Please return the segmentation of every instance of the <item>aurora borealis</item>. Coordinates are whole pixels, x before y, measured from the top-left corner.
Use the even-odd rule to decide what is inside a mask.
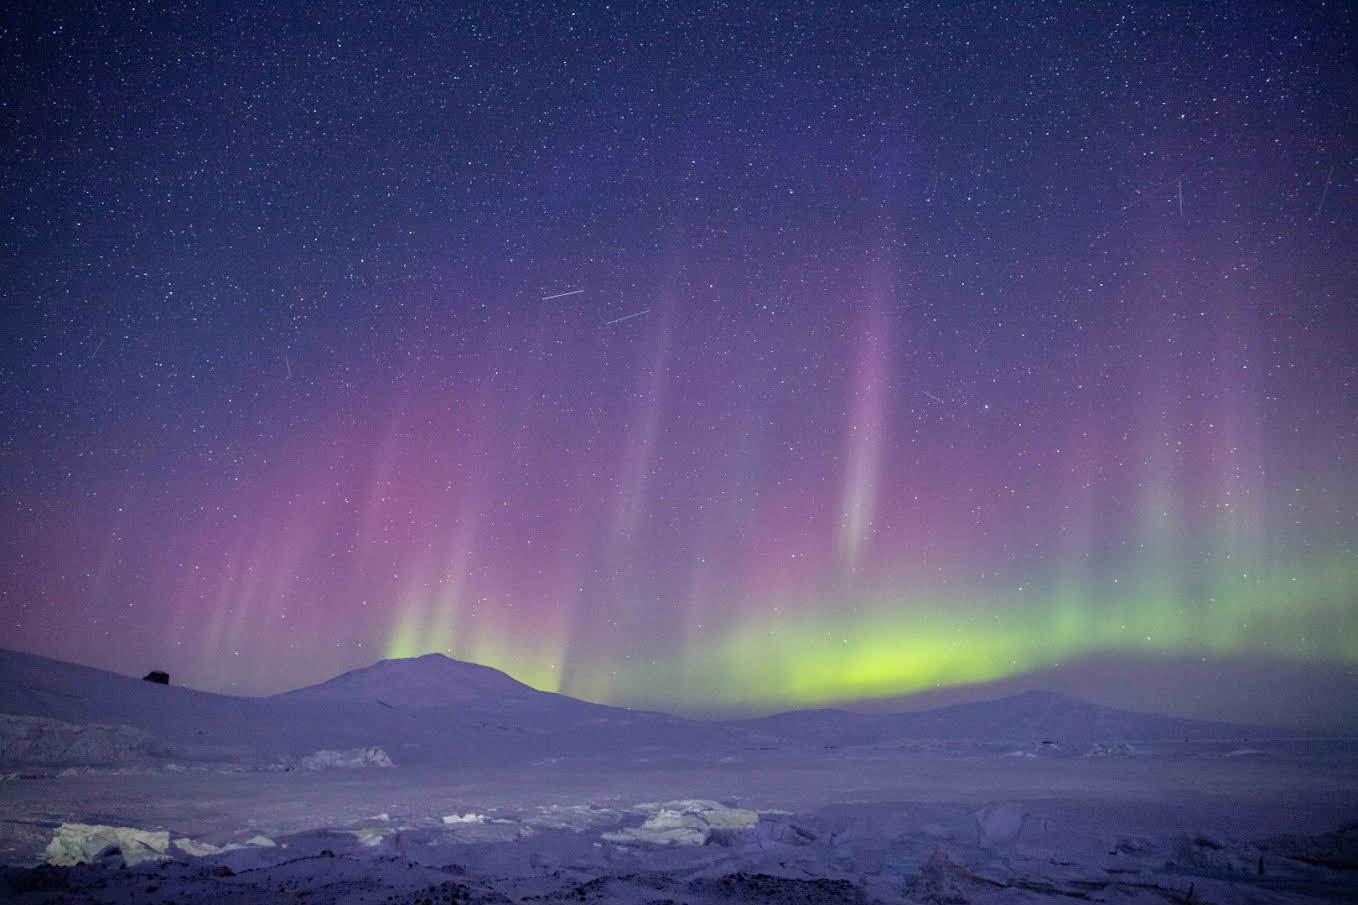
[[[0,575],[0,645],[136,674],[155,666],[196,687],[264,694],[382,658],[443,651],[582,698],[692,712],[756,712],[990,681],[1115,654],[1155,668],[1171,656],[1358,670],[1358,261],[1354,190],[1358,80],[1345,4],[1144,5],[496,4],[387,10],[346,1],[293,12],[266,4],[88,10],[32,5],[6,29],[4,266]]]

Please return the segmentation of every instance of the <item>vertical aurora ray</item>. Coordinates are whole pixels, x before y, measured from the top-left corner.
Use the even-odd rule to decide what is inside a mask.
[[[873,302],[864,314],[856,343],[856,360],[846,429],[845,462],[837,541],[841,567],[850,574],[857,570],[863,558],[875,524],[885,426],[885,403],[889,379],[889,332],[888,323],[880,304]]]
[[[662,411],[664,386],[667,367],[667,331],[662,324],[652,339],[653,350],[641,373],[628,426],[624,433],[622,455],[618,470],[618,485],[613,504],[612,529],[615,544],[624,544],[636,528],[643,514],[647,500],[647,482],[651,480],[657,435]],[[668,311],[666,307],[657,313],[656,320],[663,320]]]

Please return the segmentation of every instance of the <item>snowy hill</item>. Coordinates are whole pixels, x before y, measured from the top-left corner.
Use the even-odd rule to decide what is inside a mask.
[[[457,660],[436,653],[408,659],[382,660],[370,666],[350,671],[318,684],[282,694],[275,697],[295,701],[331,701],[399,703],[413,707],[446,706],[456,704],[493,705],[561,697],[540,692],[491,667]]]
[[[945,741],[1010,745],[1040,745],[1047,743],[1083,750],[1092,745],[1119,742],[1171,741],[1238,738],[1263,731],[1238,726],[1121,710],[1046,691],[1029,691],[999,699],[952,705],[924,711],[883,714],[869,714],[833,709],[788,712],[740,723],[749,730],[785,741],[815,742],[839,746]]]
[[[618,755],[632,750],[670,750],[681,753],[731,742],[725,726],[600,705],[535,690],[494,669],[437,655],[381,662],[297,691],[261,698],[233,697],[162,685],[34,655],[0,650],[0,713],[29,720],[0,733],[15,740],[6,750],[34,750],[32,718],[61,721],[63,739],[85,726],[127,726],[139,731],[140,750],[161,752],[163,758],[257,764],[297,760],[320,750],[384,749],[397,764],[442,763],[475,764]],[[126,762],[127,756],[110,751],[107,760]],[[64,750],[55,741],[42,749]]]
[[[789,712],[761,719],[724,722],[700,721],[601,705],[532,689],[498,670],[437,655],[380,662],[302,689],[266,698],[233,697],[162,685],[36,656],[0,650],[0,714],[10,715],[0,733],[0,752],[11,762],[52,762],[66,755],[73,762],[199,761],[253,764],[300,763],[316,752],[381,750],[397,764],[481,764],[554,762],[563,758],[632,758],[654,763],[700,761],[769,748],[909,747],[924,750],[983,750],[1079,754],[1094,750],[1122,751],[1138,743],[1238,739],[1252,734],[1250,729],[1113,709],[1048,692],[1029,692],[1006,698],[917,712],[868,714],[839,710]]]
[[[1050,691],[1033,690],[996,700],[959,704],[927,711],[894,715],[893,720],[917,737],[945,735],[974,739],[1017,740],[1043,738],[1097,741],[1113,739],[1150,740],[1235,737],[1251,731],[1242,727],[1124,710],[1096,704]]]

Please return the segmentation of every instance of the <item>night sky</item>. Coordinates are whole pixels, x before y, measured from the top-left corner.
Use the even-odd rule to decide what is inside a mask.
[[[0,230],[0,645],[131,673],[168,668],[177,684],[250,694],[286,689],[382,658],[438,651],[496,666],[542,689],[686,712],[753,712],[1072,671],[1086,677],[1117,661],[1124,699],[1155,709],[1171,663],[1211,677],[1358,671],[1358,71],[1349,3],[407,4],[205,4],[21,4],[3,19],[3,226]]]

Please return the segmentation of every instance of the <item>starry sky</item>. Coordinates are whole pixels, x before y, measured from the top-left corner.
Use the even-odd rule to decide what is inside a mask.
[[[1,25],[4,207],[0,307],[0,645],[137,674],[155,666],[200,689],[277,692],[382,658],[438,651],[496,666],[538,687],[602,701],[697,713],[766,711],[1063,673],[1095,678],[1116,661],[1121,701],[1165,706],[1164,670],[1189,662],[1227,703],[1239,677],[1358,673],[1358,216],[1358,76],[1348,3],[497,3],[380,5],[341,3],[18,4]]]

